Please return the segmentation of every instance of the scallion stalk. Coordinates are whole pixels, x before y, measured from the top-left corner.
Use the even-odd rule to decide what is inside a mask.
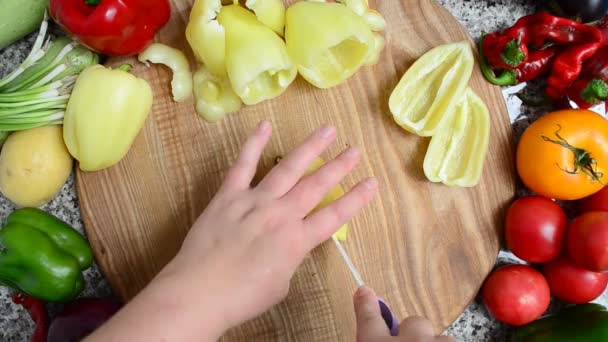
[[[61,38],[51,41],[46,37],[47,26],[47,15],[42,23],[32,50],[20,66],[0,80],[0,143],[8,136],[8,132],[62,123],[64,111],[78,74],[87,67],[98,63],[98,55],[68,38]]]

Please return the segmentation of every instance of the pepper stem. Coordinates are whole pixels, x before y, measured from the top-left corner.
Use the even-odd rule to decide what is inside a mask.
[[[558,130],[554,133],[558,140],[554,140],[542,134],[541,138],[545,141],[559,145],[571,151],[574,156],[574,170],[570,170],[563,168],[557,164],[556,164],[561,170],[570,174],[578,174],[581,172],[590,177],[592,181],[596,181],[603,185],[607,185],[600,180],[605,175],[601,172],[597,171],[597,162],[591,155],[589,151],[570,145],[559,133],[562,128],[558,123]]]
[[[479,57],[481,70],[485,78],[491,83],[495,85],[503,86],[510,85],[514,85],[518,83],[517,81],[515,72],[511,70],[503,70],[498,77],[490,67],[484,53],[483,48],[483,43],[485,38],[487,34],[483,31],[480,38],[479,51]]]
[[[132,65],[128,64],[124,64],[120,66],[117,69],[122,71],[129,72],[133,69]]]
[[[505,45],[504,49],[501,54],[501,58],[503,62],[512,67],[516,67],[520,65],[525,60],[526,56],[519,46],[519,39],[514,39]]]
[[[102,1],[100,0],[84,0],[85,4],[89,6],[96,6]]]
[[[608,85],[605,81],[598,79],[592,79],[582,91],[580,95],[583,100],[590,104],[594,105],[602,101],[608,99]]]

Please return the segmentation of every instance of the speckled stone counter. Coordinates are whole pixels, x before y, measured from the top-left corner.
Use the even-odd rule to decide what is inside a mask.
[[[473,37],[478,37],[482,31],[490,32],[513,23],[516,19],[533,11],[532,0],[439,0],[464,26]],[[481,304],[475,300],[446,332],[461,341],[505,341],[507,328],[490,318]],[[28,341],[34,326],[25,311],[19,306],[12,304],[9,291],[0,286],[0,341]],[[58,197],[43,208],[69,223],[81,231],[83,226],[81,220],[73,178],[70,178]],[[6,74],[25,58],[33,41],[32,35],[0,52],[0,76]],[[86,272],[87,286],[84,292],[84,296],[111,296],[111,291],[96,266]],[[520,107],[507,94],[512,121],[519,120],[513,125],[516,137],[538,113]],[[12,204],[4,198],[0,197],[0,224],[14,208]],[[507,254],[501,253],[501,263],[511,257]],[[605,303],[608,295],[604,294],[601,299]]]

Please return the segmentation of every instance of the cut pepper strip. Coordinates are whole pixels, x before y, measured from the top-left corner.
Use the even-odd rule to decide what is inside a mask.
[[[482,173],[484,160],[487,152],[490,132],[489,111],[487,107],[479,97],[469,87],[457,105],[455,111],[446,119],[437,133],[431,140],[424,161],[424,172],[427,178],[433,182],[441,182],[450,186],[472,187],[478,184]]]
[[[159,43],[154,43],[149,46],[143,52],[138,55],[138,60],[146,64],[148,61],[154,63],[160,63],[169,67],[173,72],[173,77],[171,82],[173,99],[177,102],[184,101],[192,96],[192,84],[193,82],[188,61],[185,56],[181,51]]]

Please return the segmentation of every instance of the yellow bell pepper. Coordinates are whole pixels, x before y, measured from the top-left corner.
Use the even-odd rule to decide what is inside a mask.
[[[311,212],[311,214],[335,201],[344,195],[345,193],[341,185],[338,184],[332,188],[315,208]],[[323,166],[326,162],[321,158],[317,157],[307,171],[306,170],[305,176],[312,174],[314,172]],[[343,241],[347,240],[348,225],[344,224],[333,234],[338,240]]]
[[[285,23],[285,8],[281,0],[247,0],[242,8],[238,0],[233,0],[231,5],[224,5],[221,0],[196,0],[192,9],[186,31],[186,37],[198,60],[202,63],[204,68],[198,74],[198,88],[196,78],[194,92],[197,99],[197,112],[207,120],[218,120],[228,113],[239,109],[242,101],[247,104],[254,104],[280,95],[295,78],[297,70],[289,58],[284,41],[279,37],[283,34]],[[233,94],[239,98],[238,105]]]
[[[128,73],[129,66],[124,66],[117,69],[111,69],[98,65],[93,65],[84,70],[78,77],[65,111],[63,131],[64,141],[71,155],[79,161],[80,167],[83,171],[95,171],[109,167],[119,162],[127,153],[145,121],[152,107],[152,90],[146,81]]]
[[[381,15],[374,11],[369,10],[366,2],[359,0],[343,0],[342,3],[333,3],[306,1],[297,2],[287,9],[285,35],[288,50],[301,75],[309,82],[318,88],[330,88],[343,82],[351,76],[362,66],[376,63],[385,44],[384,38],[374,31],[383,30],[385,23]]]
[[[218,15],[218,20],[225,30],[226,38],[226,65],[228,74],[232,87],[245,104],[251,105],[280,95],[293,81],[297,74],[297,70],[290,59],[284,42],[277,34],[257,20],[254,14],[244,8],[237,5],[230,5],[222,8]]]
[[[432,49],[419,58],[406,72],[390,96],[389,101],[389,108],[395,121],[406,130],[421,136],[433,136],[443,120],[456,105],[462,96],[471,76],[474,65],[474,57],[469,41],[442,45]]]
[[[441,182],[450,186],[470,187],[476,185],[480,180],[489,142],[490,128],[489,110],[479,96],[471,89],[467,88],[454,110],[444,121],[436,134],[431,139],[424,161],[424,172],[428,179],[434,182]]]

